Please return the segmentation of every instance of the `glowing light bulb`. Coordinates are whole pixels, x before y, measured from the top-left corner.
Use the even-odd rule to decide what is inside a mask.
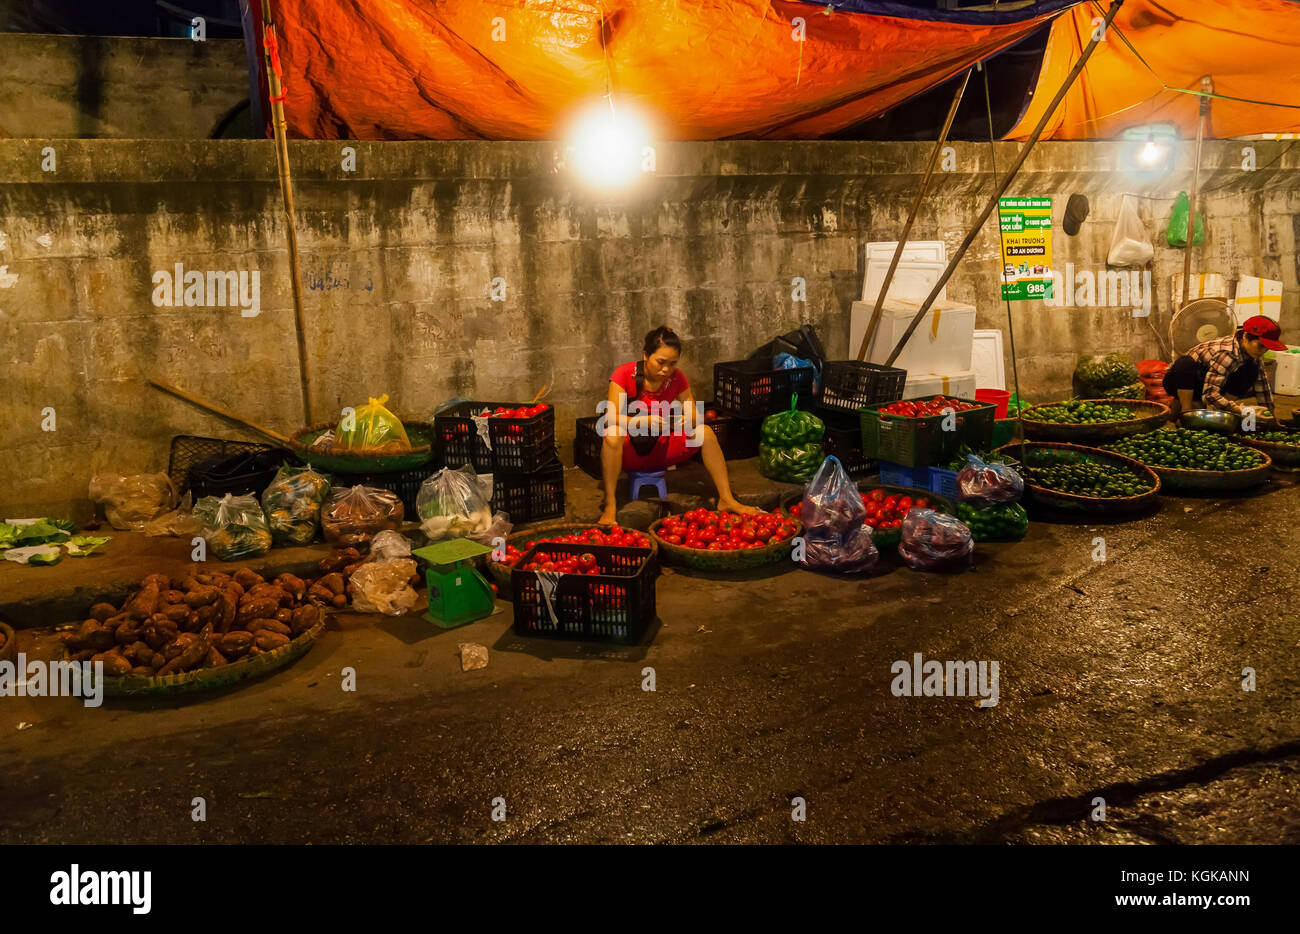
[[[584,181],[594,187],[609,190],[627,186],[641,174],[645,150],[650,145],[651,133],[648,122],[622,101],[615,107],[605,98],[578,115],[568,136],[571,164]]]
[[[1160,163],[1164,157],[1166,148],[1149,137],[1139,152],[1138,156],[1138,160],[1141,165],[1149,167],[1153,167]]]

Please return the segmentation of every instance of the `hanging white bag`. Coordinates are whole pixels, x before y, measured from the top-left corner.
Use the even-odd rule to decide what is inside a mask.
[[[1121,206],[1112,237],[1106,265],[1112,267],[1121,267],[1144,266],[1154,257],[1154,247],[1133,203],[1126,194],[1122,199]]]

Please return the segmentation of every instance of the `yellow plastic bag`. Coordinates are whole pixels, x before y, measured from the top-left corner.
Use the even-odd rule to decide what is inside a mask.
[[[336,432],[336,447],[354,450],[371,450],[380,448],[401,449],[410,449],[410,442],[401,420],[385,407],[390,397],[386,393],[378,398],[370,397],[367,404],[358,408],[350,418],[345,417],[340,423]]]

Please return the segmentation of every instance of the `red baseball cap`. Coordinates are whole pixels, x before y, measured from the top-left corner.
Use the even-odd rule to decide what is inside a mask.
[[[1242,324],[1242,328],[1246,333],[1258,338],[1263,345],[1270,350],[1279,351],[1287,349],[1287,345],[1279,340],[1281,331],[1278,324],[1265,316],[1257,315],[1249,318]]]

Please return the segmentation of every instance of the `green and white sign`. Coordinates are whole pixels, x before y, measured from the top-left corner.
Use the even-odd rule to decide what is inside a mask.
[[[1039,300],[1052,297],[1051,250],[1052,222],[1052,197],[1001,197],[999,201],[999,223],[1001,244],[1002,274],[1002,299],[1007,300]]]

